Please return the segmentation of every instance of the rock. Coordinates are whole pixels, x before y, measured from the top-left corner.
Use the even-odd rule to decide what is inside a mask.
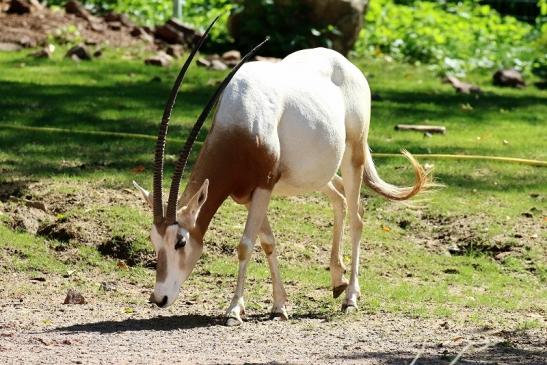
[[[235,50],[231,50],[224,53],[223,53],[221,57],[223,61],[237,61],[237,62],[241,60],[241,54],[239,51]]]
[[[230,34],[236,41],[237,48],[241,50],[251,49],[273,31],[283,35],[282,37],[275,37],[263,47],[264,52],[270,55],[283,56],[298,49],[325,46],[326,42],[330,43],[329,47],[345,55],[351,50],[357,39],[362,26],[363,15],[367,8],[368,0],[274,0],[270,2],[256,2],[252,0],[244,0],[239,8],[231,13],[228,22],[228,27]],[[262,24],[262,27],[250,27],[247,19],[253,19],[253,24]],[[323,34],[319,31],[329,27],[333,27],[337,31],[324,32]],[[299,39],[291,46],[287,40]],[[294,24],[299,24],[295,28]]]
[[[91,21],[93,22],[89,22],[89,27],[94,31],[100,33],[104,32],[106,29],[106,25],[103,23],[102,23],[95,21]]]
[[[36,0],[11,0],[10,4],[6,12],[10,14],[18,14],[20,15],[42,10],[43,10],[43,6]]]
[[[181,58],[184,52],[184,48],[180,45],[176,44],[174,45],[169,45],[166,49],[166,53],[171,56],[175,58]]]
[[[271,57],[256,56],[255,59],[255,61],[264,61],[268,62],[277,63],[281,61],[282,60],[281,58]]]
[[[52,44],[48,44],[47,46],[36,52],[32,54],[33,57],[38,58],[51,58],[55,50],[55,46]]]
[[[236,66],[241,59],[241,54],[239,51],[235,50],[231,50],[224,53],[221,57],[223,63],[232,68]]]
[[[199,57],[196,61],[196,63],[198,66],[207,68],[211,66],[211,62],[209,60]]]
[[[184,35],[171,26],[166,24],[156,28],[154,35],[156,38],[164,41],[171,44],[184,44]]]
[[[521,73],[516,70],[512,69],[506,69],[504,70],[498,70],[493,76],[493,84],[497,86],[505,87],[509,87],[520,88],[525,86],[525,82]]]
[[[26,48],[32,48],[37,46],[37,43],[35,39],[25,35],[20,38],[19,43],[22,46]]]
[[[129,27],[133,27],[134,25],[133,23],[126,14],[121,14],[113,12],[108,12],[110,13],[105,14],[104,19],[107,22],[117,22],[125,26]]]
[[[211,69],[215,70],[220,71],[228,69],[228,67],[226,64],[219,60],[212,60],[210,66]]]
[[[9,42],[0,42],[0,52],[9,52],[18,51],[22,49],[21,45],[17,43]]]
[[[131,29],[130,34],[132,36],[138,38],[144,34],[146,34],[146,32],[142,27],[136,26]]]
[[[163,67],[166,67],[170,65],[173,59],[171,56],[162,51],[160,51],[155,55],[146,59],[145,62],[146,65],[151,65]]]
[[[154,33],[155,37],[164,41],[170,44],[193,45],[195,42],[202,34],[193,28],[189,26],[182,23],[174,18],[167,21],[164,25],[157,27]]]
[[[480,87],[467,83],[461,81],[455,77],[450,75],[445,77],[443,81],[452,85],[457,92],[465,94],[476,93],[474,94],[479,94],[482,92],[480,88]]]
[[[91,60],[91,58],[90,54],[85,46],[80,44],[80,45],[75,46],[68,50],[65,56],[65,57],[70,58],[71,57],[74,61],[76,57],[79,60]]]
[[[146,27],[134,26],[130,32],[130,35],[136,38],[138,38],[149,43],[153,43],[154,39],[152,35],[144,28]]]
[[[69,289],[66,296],[64,301],[63,304],[86,304],[85,298],[84,298],[82,294],[73,289]]]
[[[166,23],[182,34],[188,45],[193,45],[203,34],[203,33],[190,26],[185,24],[174,18],[172,18]]]
[[[97,39],[91,38],[93,39],[86,39],[84,42],[85,45],[90,46],[96,46],[100,43],[99,42]]]
[[[75,0],[69,0],[65,5],[65,9],[66,13],[70,14],[74,14],[76,16],[84,19],[90,22],[94,21],[93,17],[87,9],[85,9],[81,3]]]
[[[113,22],[108,22],[108,27],[113,30],[118,31],[122,29],[122,23],[117,21],[111,21]]]

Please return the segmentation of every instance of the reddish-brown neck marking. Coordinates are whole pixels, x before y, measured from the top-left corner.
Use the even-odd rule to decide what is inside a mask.
[[[202,240],[215,213],[222,204],[229,196],[233,196],[237,201],[249,201],[253,190],[258,187],[272,189],[279,178],[278,169],[278,157],[273,155],[264,144],[260,143],[260,139],[250,135],[247,131],[234,128],[229,131],[222,130],[221,135],[215,135],[213,127],[204,144],[193,169],[188,183],[182,197],[180,206],[186,205],[191,197],[198,191],[205,179],[209,179],[208,197],[201,209],[196,224],[196,239]]]

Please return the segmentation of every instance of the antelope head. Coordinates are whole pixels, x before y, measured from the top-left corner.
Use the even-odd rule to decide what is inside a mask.
[[[196,54],[204,42],[213,25],[217,21],[218,16],[209,26],[188,57],[176,79],[165,107],[155,148],[153,187],[153,194],[133,182],[153,211],[153,223],[150,236],[157,255],[156,280],[154,291],[149,300],[161,307],[167,307],[173,303],[178,295],[182,284],[189,276],[202,253],[202,232],[197,231],[196,222],[202,207],[207,199],[209,181],[205,179],[199,189],[185,206],[179,207],[179,190],[182,174],[185,167],[194,142],[210,111],[214,106],[221,94],[232,78],[242,65],[255,54],[258,49],[266,42],[268,38],[245,55],[226,77],[210,99],[195,123],[180,153],[176,163],[167,204],[162,203],[162,187],[165,147],[168,125],[177,94],[187,70]]]

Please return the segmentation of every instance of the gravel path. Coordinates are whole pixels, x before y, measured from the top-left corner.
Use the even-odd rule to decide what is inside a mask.
[[[287,322],[271,321],[264,317],[250,316],[242,327],[224,327],[221,318],[209,313],[200,313],[197,305],[189,307],[181,303],[173,309],[162,311],[146,304],[133,304],[131,311],[119,303],[96,301],[81,305],[62,305],[46,296],[29,295],[23,300],[0,297],[0,363],[15,364],[61,363],[108,364],[115,363],[148,364],[181,363],[204,364],[259,364],[278,363],[301,364],[410,364],[423,345],[423,352],[416,364],[447,364],[470,343],[476,344],[465,352],[458,364],[546,364],[547,335],[544,330],[508,331],[460,326],[450,321],[383,314],[372,315],[361,313],[345,318],[328,321],[318,318],[294,318]],[[188,307],[198,312],[188,314]]]

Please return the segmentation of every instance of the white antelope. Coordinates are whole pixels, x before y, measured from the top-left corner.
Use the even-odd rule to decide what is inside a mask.
[[[150,238],[157,254],[156,284],[150,300],[163,308],[171,305],[178,295],[182,283],[187,279],[203,251],[203,238],[216,211],[228,197],[247,207],[248,215],[243,234],[238,247],[239,270],[235,293],[226,313],[228,324],[242,324],[241,315],[245,312],[243,295],[246,272],[257,236],[267,257],[273,284],[273,300],[272,315],[287,320],[286,302],[287,298],[280,276],[274,237],[266,215],[272,193],[287,196],[321,191],[331,200],[334,210],[334,233],[330,262],[331,282],[334,298],[346,292],[342,307],[346,311],[357,307],[360,290],[358,281],[360,241],[363,223],[360,202],[361,181],[374,191],[391,200],[405,200],[420,192],[429,183],[422,166],[407,152],[402,152],[411,162],[416,176],[414,186],[402,188],[384,182],[377,173],[367,143],[371,103],[369,85],[360,70],[337,52],[320,48],[297,51],[278,63],[256,62],[247,63],[235,74],[238,69],[251,54],[247,55],[219,87],[196,123],[177,161],[167,205],[162,204],[162,183],[165,137],[172,107],[186,69],[207,35],[207,31],[181,70],[166,106],[156,146],[153,195],[135,183],[155,213]],[[178,194],[181,176],[193,143],[202,124],[220,94],[221,98],[210,130],[182,195]],[[352,252],[350,280],[345,279],[341,245],[346,208],[349,213],[350,233]]]

